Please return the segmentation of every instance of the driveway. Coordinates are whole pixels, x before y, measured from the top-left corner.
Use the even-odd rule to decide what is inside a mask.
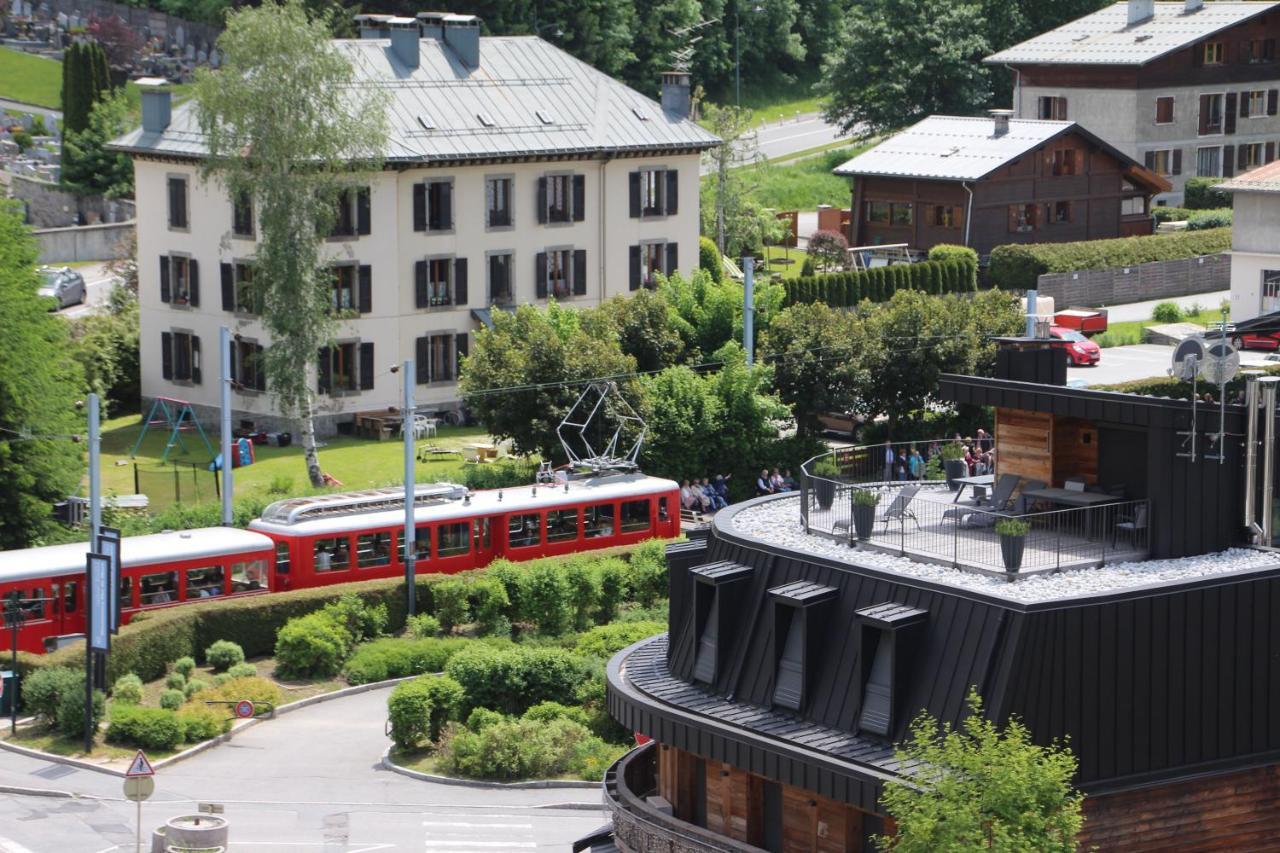
[[[229,853],[269,850],[278,853],[354,853],[378,851],[451,852],[567,850],[571,842],[605,823],[598,791],[588,789],[504,790],[423,783],[380,768],[378,759],[389,742],[383,734],[388,687],[314,705],[244,731],[233,740],[157,773],[155,796],[143,806],[144,828],[159,826],[169,817],[194,811],[198,802],[222,803],[231,828]],[[133,849],[135,804],[121,801],[121,779],[0,752],[0,785],[68,790],[106,799],[59,799],[20,795],[0,797],[0,853],[103,853]],[[556,808],[567,803],[587,805],[586,809]]]
[[[1149,344],[1104,348],[1098,365],[1091,367],[1068,367],[1068,381],[1083,380],[1090,385],[1113,384],[1138,379],[1166,377],[1171,366],[1173,347]],[[1240,351],[1241,366],[1258,366],[1270,363],[1265,361],[1265,353],[1254,351]],[[1212,391],[1211,386],[1205,386],[1204,391]]]

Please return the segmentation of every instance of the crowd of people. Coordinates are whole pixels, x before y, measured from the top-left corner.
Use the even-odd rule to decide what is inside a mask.
[[[715,475],[714,481],[705,477],[700,480],[684,480],[681,485],[680,496],[682,508],[697,513],[711,514],[728,505],[728,480],[732,475]]]
[[[892,445],[885,445],[883,479],[889,481],[921,480],[925,478],[929,460],[940,457],[942,449],[938,441],[934,441],[922,452],[917,445],[900,446],[895,449]],[[976,432],[976,437],[963,437],[957,432],[951,443],[962,448],[964,461],[968,468],[969,477],[995,473],[995,450],[993,437],[981,427]]]

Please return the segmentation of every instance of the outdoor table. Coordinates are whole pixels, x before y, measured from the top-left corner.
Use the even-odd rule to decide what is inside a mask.
[[[1047,487],[1038,489],[1024,490],[1021,494],[1026,498],[1045,501],[1070,507],[1085,509],[1085,534],[1088,539],[1093,539],[1095,523],[1095,515],[1092,511],[1095,507],[1106,504],[1119,502],[1118,498],[1109,494],[1083,491],[1076,491],[1060,488]]]
[[[987,474],[956,478],[951,481],[960,485],[952,502],[957,504],[967,485],[975,487],[975,497],[978,497],[977,492],[977,488],[983,488],[993,486],[995,479],[995,474]]]

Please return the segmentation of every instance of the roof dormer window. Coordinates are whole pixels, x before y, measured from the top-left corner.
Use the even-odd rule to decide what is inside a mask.
[[[798,581],[768,590],[773,602],[773,630],[774,658],[776,669],[772,702],[774,706],[801,712],[807,696],[807,688],[815,657],[814,651],[821,632],[820,606],[834,598],[837,589],[805,581]]]
[[[752,574],[751,568],[737,563],[719,562],[697,567],[690,572],[693,582],[694,627],[697,640],[692,677],[694,681],[709,685],[714,685],[722,671],[726,650],[731,647],[738,609],[739,593],[743,584]]]
[[[859,708],[857,730],[891,739],[906,710],[903,690],[909,678],[909,670],[914,651],[916,629],[927,621],[927,611],[891,602],[854,611],[861,626],[860,670],[862,689],[862,700]]]

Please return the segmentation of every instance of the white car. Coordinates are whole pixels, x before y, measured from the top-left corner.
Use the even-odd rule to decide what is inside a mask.
[[[43,281],[38,289],[38,295],[57,299],[56,311],[69,306],[84,303],[87,293],[84,279],[80,273],[67,267],[56,268],[52,267],[42,267],[38,271]]]

